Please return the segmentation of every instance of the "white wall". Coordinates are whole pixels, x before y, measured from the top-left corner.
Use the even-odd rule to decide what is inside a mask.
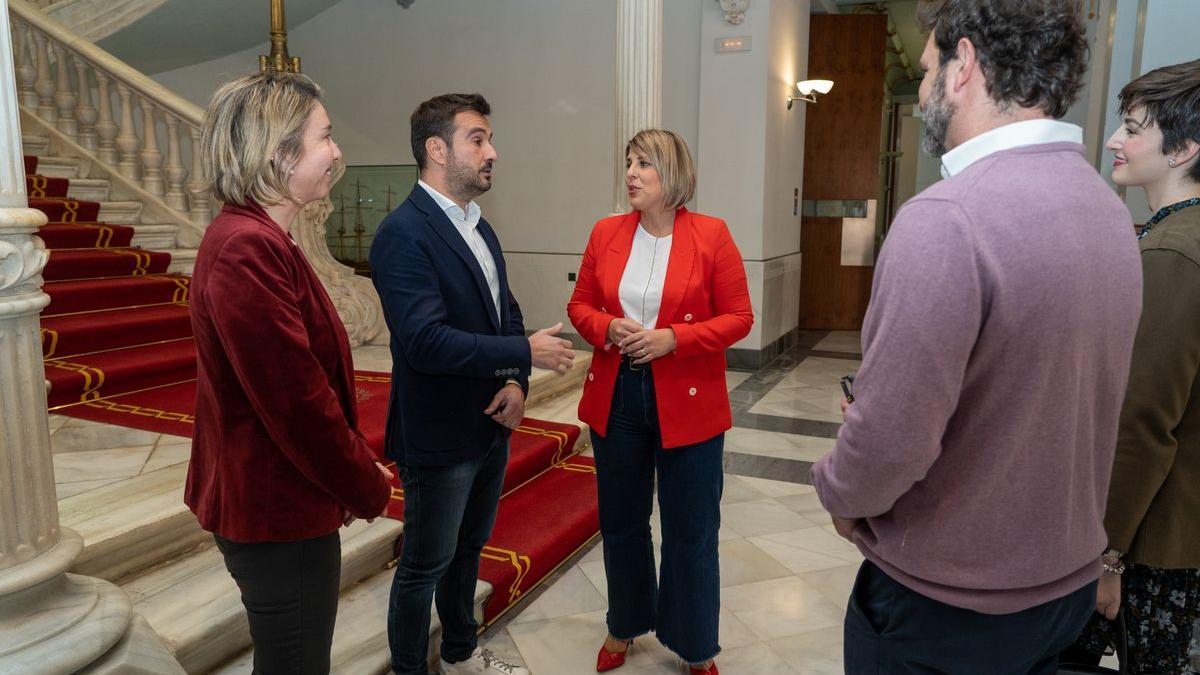
[[[735,347],[749,349],[764,348],[798,325],[800,216],[793,214],[793,191],[802,187],[805,106],[801,103],[788,112],[785,102],[796,81],[806,79],[810,0],[772,0],[751,4],[743,25],[729,25],[717,3],[704,3],[701,32],[699,127],[700,163],[697,209],[727,221],[745,261],[756,322],[751,334]],[[719,37],[750,36],[752,48],[749,52],[716,53],[714,45]]]
[[[407,118],[420,100],[449,91],[478,91],[490,99],[499,158],[494,189],[479,200],[485,215],[498,231],[511,269],[511,282],[531,329],[565,319],[565,304],[573,287],[566,274],[576,271],[592,225],[610,209],[613,147],[626,139],[615,139],[616,6],[608,0],[421,0],[407,10],[384,0],[345,0],[302,25],[289,27],[289,50],[303,59],[304,70],[324,87],[337,139],[349,164],[412,164]],[[700,177],[695,208],[726,219],[747,262],[758,321],[753,335],[738,346],[759,349],[796,325],[799,288],[799,218],[792,215],[792,189],[801,186],[804,106],[783,109],[788,89],[806,70],[809,0],[762,0],[752,4],[742,27],[726,23],[718,4],[709,0],[664,0],[662,125],[683,135],[697,160]],[[267,43],[218,60],[155,75],[156,80],[202,106],[220,83],[257,68],[257,55],[268,51]],[[753,34],[752,52],[717,56],[712,48],[716,36]]]

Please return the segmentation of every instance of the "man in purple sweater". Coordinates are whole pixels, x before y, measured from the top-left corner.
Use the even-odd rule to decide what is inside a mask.
[[[813,485],[840,533],[855,542],[866,558],[850,598],[845,627],[845,664],[847,673],[1054,673],[1057,654],[1073,641],[1092,611],[1106,538],[1102,525],[1117,425],[1141,303],[1141,271],[1130,213],[1085,159],[1081,128],[1056,121],[1071,105],[1087,66],[1084,30],[1075,0],[946,0],[921,3],[921,18],[931,35],[920,62],[926,73],[920,91],[928,152],[942,156],[944,179],[903,206],[881,251],[863,332],[864,358],[835,448],[812,468]]]

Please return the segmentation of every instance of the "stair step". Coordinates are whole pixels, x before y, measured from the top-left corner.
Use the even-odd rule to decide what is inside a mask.
[[[106,179],[69,178],[69,185],[67,193],[70,198],[84,200],[98,201],[103,202],[108,199],[110,190],[110,181]]]
[[[141,277],[117,277],[105,279],[91,279],[49,282],[42,288],[51,298],[51,302],[42,315],[43,319],[55,315],[115,308],[119,307],[148,305],[187,301],[190,289],[190,278],[177,275],[152,275]]]
[[[39,174],[51,177],[57,177],[71,179],[76,179],[79,175],[81,164],[79,159],[70,157],[56,156],[39,156],[37,167]]]
[[[122,584],[133,601],[135,611],[144,616],[189,673],[206,672],[229,659],[250,645],[248,626],[238,589],[225,568],[220,552],[213,547]],[[371,524],[359,520],[342,531],[342,565],[341,586],[345,589],[368,577],[377,576],[391,558],[403,527],[399,522],[380,518]]]
[[[64,359],[76,354],[122,348],[190,337],[192,333],[189,307],[185,304],[170,304],[147,307],[124,308],[58,317],[45,317],[40,324],[44,358]]]
[[[196,356],[194,340],[188,339],[58,359],[45,359],[46,376],[52,385],[47,397],[51,409],[61,406],[77,404],[87,405],[99,398],[113,396],[191,380],[196,377]]]
[[[28,197],[29,207],[43,211],[50,222],[87,222],[106,221],[107,219],[99,217],[101,204],[97,202],[55,198]],[[133,221],[111,221],[115,222],[135,222]]]
[[[191,275],[194,269],[194,265],[197,253],[197,249],[171,249],[167,252],[171,255],[171,260],[167,272],[173,274],[178,274]]]
[[[101,221],[134,224],[138,224],[143,206],[141,202],[135,201],[107,201],[101,203],[97,219]]]
[[[165,252],[131,248],[120,248],[92,249],[52,249],[43,274],[44,280],[51,281],[100,277],[127,276],[141,276],[167,272],[171,255]]]
[[[130,246],[135,234],[132,227],[115,225],[104,223],[47,223],[39,228],[37,233],[48,249],[117,248],[125,248]]]
[[[179,226],[172,224],[137,224],[134,228],[134,235],[132,241],[133,246],[149,249],[158,250],[176,249]]]
[[[339,601],[338,614],[331,652],[331,674],[336,675],[374,675],[389,672],[390,662],[387,635],[387,616],[393,570],[384,570],[343,593]],[[249,649],[213,671],[211,675],[242,675],[251,671],[253,664],[253,650]],[[429,671],[436,672],[440,643],[441,627],[435,607],[431,612],[429,648]],[[476,618],[481,621],[483,606],[492,593],[492,586],[484,581],[477,581],[474,599]]]
[[[40,156],[46,154],[49,148],[49,138],[45,136],[40,136],[29,134],[22,134],[22,145],[24,153],[29,155]]]
[[[211,537],[201,529],[193,514],[183,504],[183,491],[187,470],[187,462],[134,477],[63,499],[58,504],[62,526],[73,529],[83,537],[85,546],[71,568],[73,572],[114,581],[179,556],[194,548],[211,543]]]

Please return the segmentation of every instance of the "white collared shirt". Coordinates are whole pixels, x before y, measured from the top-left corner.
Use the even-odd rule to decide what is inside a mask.
[[[478,224],[481,218],[481,209],[475,201],[469,202],[465,211],[453,201],[421,180],[416,181],[438,204],[466,242],[479,264],[489,288],[497,313],[497,319],[501,316],[499,301],[500,290],[497,267],[491,252],[478,228]]]
[[[942,155],[942,177],[946,178],[959,173],[977,161],[993,153],[1023,146],[1059,142],[1083,143],[1083,129],[1077,125],[1050,119],[1034,119],[1008,124],[976,136]]]
[[[630,254],[619,285],[619,298],[624,316],[649,329],[656,327],[660,308],[673,235],[654,237],[639,223],[634,235]]]

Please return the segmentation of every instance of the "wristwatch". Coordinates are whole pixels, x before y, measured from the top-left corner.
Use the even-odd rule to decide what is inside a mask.
[[[1126,563],[1121,560],[1123,553],[1114,549],[1108,549],[1102,556],[1102,563],[1105,574],[1116,576],[1122,575],[1126,568]]]

